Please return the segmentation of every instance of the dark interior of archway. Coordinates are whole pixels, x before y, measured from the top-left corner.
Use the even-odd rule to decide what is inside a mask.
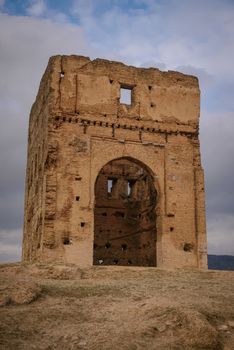
[[[123,159],[113,160],[103,167],[98,176],[95,187],[94,234],[93,265],[115,265],[156,266],[156,215],[155,211],[156,201],[156,192],[154,186],[152,177],[146,169],[138,164],[128,159]]]

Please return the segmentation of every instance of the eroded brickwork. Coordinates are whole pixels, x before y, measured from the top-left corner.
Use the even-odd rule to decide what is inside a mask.
[[[40,85],[39,93],[32,109],[30,118],[27,173],[26,182],[23,257],[24,261],[57,261],[77,264],[81,266],[89,266],[93,264],[107,264],[176,267],[187,266],[205,268],[207,264],[204,187],[203,171],[200,161],[200,150],[198,134],[199,126],[200,93],[197,78],[176,72],[164,72],[151,68],[147,69],[130,67],[121,63],[98,59],[91,61],[88,57],[76,56],[56,56],[51,58]],[[122,100],[126,92],[129,101]]]

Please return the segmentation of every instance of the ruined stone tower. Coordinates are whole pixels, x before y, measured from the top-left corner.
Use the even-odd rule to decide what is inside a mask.
[[[33,261],[74,263],[80,266],[89,266],[93,264],[174,267],[193,267],[206,268],[207,263],[204,188],[203,170],[200,161],[200,151],[198,135],[199,125],[200,94],[197,78],[173,71],[163,72],[155,68],[143,69],[101,59],[92,60],[81,56],[56,56],[51,58],[41,82],[38,94],[30,115],[25,203],[23,254],[23,261]]]

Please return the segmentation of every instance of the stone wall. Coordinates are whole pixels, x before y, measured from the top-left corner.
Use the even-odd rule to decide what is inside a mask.
[[[97,261],[95,246],[95,212],[98,203],[97,192],[95,197],[95,186],[105,166],[117,158],[122,162],[128,160],[146,170],[150,174],[157,198],[150,224],[156,234],[155,244],[152,255],[155,259],[154,265],[165,267],[177,267],[190,266],[203,268],[207,267],[206,256],[206,232],[203,170],[201,166],[198,134],[200,94],[197,78],[174,72],[162,72],[154,68],[147,69],[130,67],[120,63],[97,59],[93,61],[86,57],[76,56],[56,56],[51,58],[42,80],[37,98],[32,110],[30,119],[27,176],[26,183],[24,240],[23,257],[25,261],[58,261],[72,263],[88,267]],[[122,102],[123,91],[131,97],[127,104]],[[135,260],[129,255],[125,254],[125,262]],[[117,223],[109,229],[114,233]],[[119,243],[119,258],[123,248]],[[142,261],[139,265],[148,265]]]

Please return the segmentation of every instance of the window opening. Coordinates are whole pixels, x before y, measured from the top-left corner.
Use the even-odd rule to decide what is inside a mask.
[[[123,104],[131,105],[132,103],[132,89],[130,88],[121,87],[120,92],[120,103]]]
[[[113,179],[108,179],[108,193],[111,193],[112,192],[113,184]]]
[[[130,197],[131,191],[131,186],[130,181],[128,181],[127,186],[127,193],[128,197]]]
[[[131,197],[132,193],[133,187],[136,182],[135,180],[128,180],[127,187],[127,193],[128,197]]]
[[[108,190],[108,194],[112,194],[113,192],[114,187],[117,182],[117,180],[115,179],[108,178],[108,182],[107,184]]]

